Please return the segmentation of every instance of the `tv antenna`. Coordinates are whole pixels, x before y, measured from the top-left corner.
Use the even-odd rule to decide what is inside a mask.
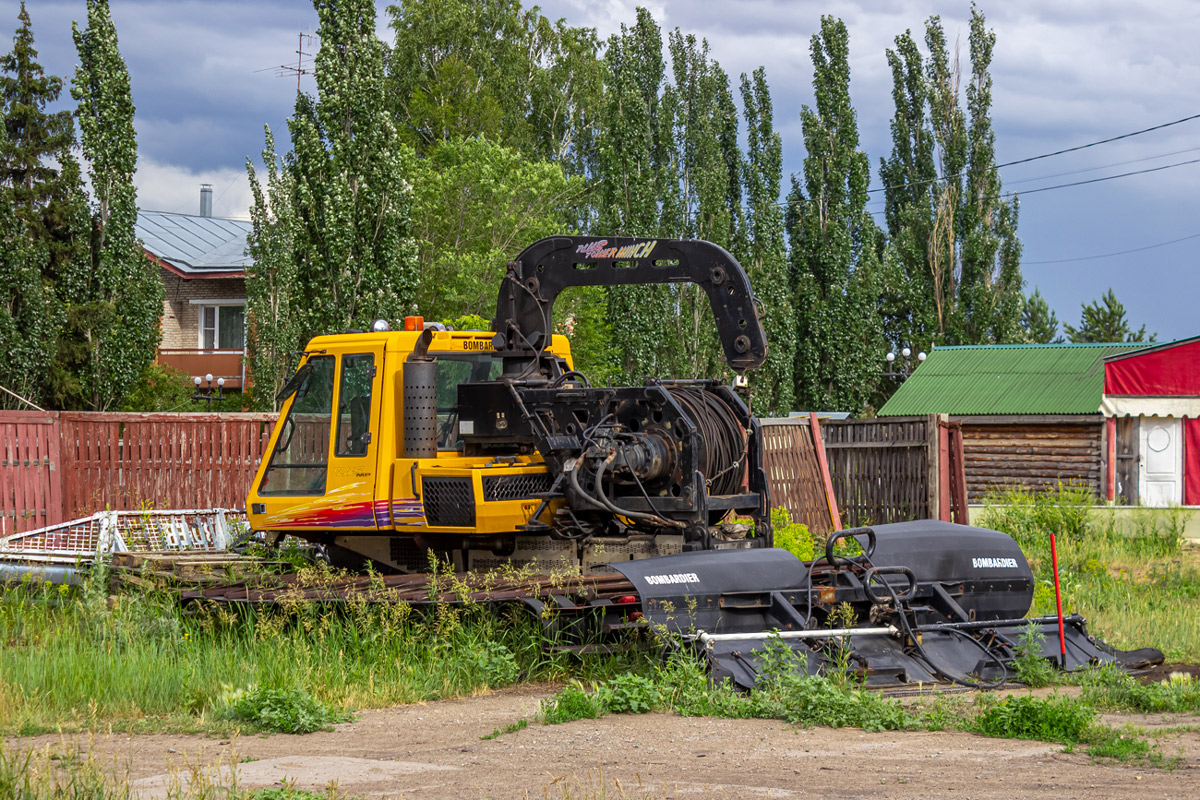
[[[255,71],[258,72],[271,70],[275,72],[276,77],[286,77],[295,74],[297,83],[297,94],[301,89],[301,76],[314,73],[310,64],[305,64],[305,59],[312,57],[311,48],[314,36],[306,33],[298,33],[297,61],[295,65],[284,64]],[[310,49],[308,53],[304,50],[306,43]]]

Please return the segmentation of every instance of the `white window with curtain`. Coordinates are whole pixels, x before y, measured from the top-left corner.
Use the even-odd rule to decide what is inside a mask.
[[[206,350],[243,350],[245,343],[245,300],[192,300],[192,304],[198,306],[198,348]]]

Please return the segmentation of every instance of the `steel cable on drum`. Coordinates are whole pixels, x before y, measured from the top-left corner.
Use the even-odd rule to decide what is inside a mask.
[[[738,493],[742,480],[742,467],[747,451],[747,434],[731,409],[712,393],[703,389],[687,387],[668,387],[670,394],[683,408],[698,429],[700,442],[698,466],[704,476],[711,495],[729,495]]]

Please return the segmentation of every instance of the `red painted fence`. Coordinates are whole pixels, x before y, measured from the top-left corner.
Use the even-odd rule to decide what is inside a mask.
[[[276,414],[163,414],[0,411],[0,535],[53,524],[106,509],[244,507],[245,496],[267,445]]]
[[[63,521],[60,443],[57,414],[42,412],[0,411],[0,535],[59,523]]]
[[[0,535],[32,529],[106,510],[211,508],[243,508],[247,491],[265,451],[276,414],[158,414],[0,411]],[[949,521],[967,522],[961,428],[935,416],[881,420],[825,420],[815,427],[809,417],[763,421],[766,466],[773,505],[787,508],[794,519],[823,534],[840,525],[874,524],[937,515]],[[827,451],[827,465],[822,466],[818,449]],[[817,448],[813,433],[823,441]]]

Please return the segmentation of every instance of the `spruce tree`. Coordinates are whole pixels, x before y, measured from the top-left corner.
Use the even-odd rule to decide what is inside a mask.
[[[0,142],[0,351],[6,355],[0,362],[0,384],[38,405],[51,403],[49,387],[51,369],[63,323],[63,309],[54,289],[77,267],[87,229],[78,166],[71,151],[75,141],[70,111],[47,112],[47,107],[59,99],[64,84],[60,77],[46,75],[38,62],[30,18],[22,2],[12,51],[0,58],[0,111],[3,115],[4,135]],[[0,409],[28,406],[1,392]]]
[[[115,406],[136,383],[153,360],[161,337],[160,320],[163,308],[163,288],[158,269],[146,256],[134,231],[137,217],[136,192],[133,181],[137,157],[134,112],[128,72],[119,50],[116,31],[105,0],[87,0],[87,29],[72,25],[80,62],[72,82],[72,95],[78,103],[81,149],[88,164],[92,191],[91,232],[87,267],[59,285],[60,296],[67,303],[67,328],[57,364],[61,374],[56,390],[61,406],[105,411]]]
[[[878,380],[880,355],[884,350],[879,310],[877,230],[865,207],[870,176],[867,155],[859,149],[857,123],[849,92],[848,36],[844,22],[824,15],[819,33],[811,41],[816,109],[803,105],[801,117],[806,150],[802,181],[793,176],[788,202],[787,228],[791,245],[790,268],[796,296],[796,402],[801,408],[858,411],[866,405]]]
[[[1063,339],[1058,332],[1058,318],[1037,289],[1026,299],[1022,314],[1022,324],[1025,342],[1042,344],[1061,343]]]
[[[1076,343],[1098,342],[1103,343],[1126,342],[1154,342],[1158,335],[1153,333],[1147,337],[1146,325],[1142,325],[1136,332],[1132,329],[1126,317],[1126,310],[1110,287],[1099,300],[1082,306],[1081,321],[1079,327],[1064,324],[1064,331],[1071,342]]]

